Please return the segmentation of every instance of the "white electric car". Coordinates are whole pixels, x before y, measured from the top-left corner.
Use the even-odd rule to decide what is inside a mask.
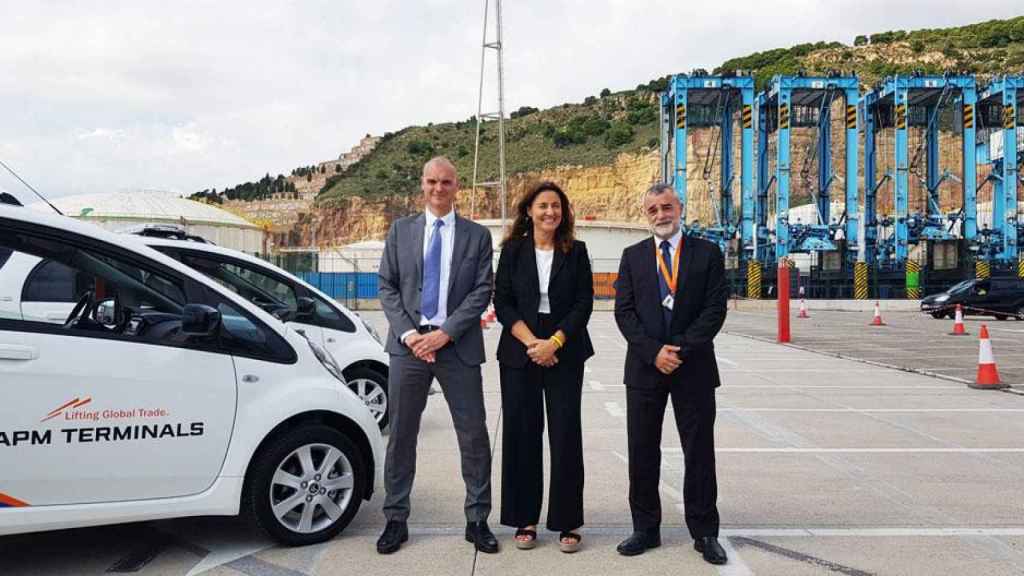
[[[356,314],[301,279],[272,264],[236,250],[216,246],[175,227],[146,225],[132,231],[145,244],[201,272],[250,301],[325,347],[338,361],[349,387],[367,404],[382,430],[386,428],[388,421],[388,356],[376,331]]]
[[[315,339],[299,333],[239,295],[168,256],[87,223],[23,208],[0,205],[0,434],[0,534],[6,534],[186,516],[244,514],[274,538],[291,546],[329,540],[350,522],[364,499],[369,499],[383,465],[383,443],[377,422],[365,404],[346,387],[340,367]],[[67,294],[69,276],[75,303],[66,302],[67,316],[61,320],[47,307],[42,316],[32,306]],[[33,275],[19,267],[34,257]]]

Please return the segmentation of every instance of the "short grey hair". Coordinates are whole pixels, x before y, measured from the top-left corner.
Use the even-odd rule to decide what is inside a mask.
[[[668,191],[675,192],[673,186],[667,183],[655,183],[646,191],[646,196],[657,196],[662,194]]]
[[[426,172],[427,168],[433,166],[439,166],[448,168],[457,174],[457,170],[453,162],[445,156],[435,156],[427,161],[423,166],[423,172]]]

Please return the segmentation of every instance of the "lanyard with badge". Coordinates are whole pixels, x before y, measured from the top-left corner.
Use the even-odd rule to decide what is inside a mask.
[[[669,293],[661,303],[668,310],[673,310],[674,304],[674,295],[676,291],[679,274],[679,260],[682,249],[682,240],[680,240],[680,244],[676,250],[673,260],[672,274],[670,275],[667,270],[662,256],[656,245],[655,250],[659,270],[669,289]]]

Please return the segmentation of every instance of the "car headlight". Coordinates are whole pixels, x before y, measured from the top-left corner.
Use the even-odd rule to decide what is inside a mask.
[[[948,301],[950,297],[948,294],[944,294],[937,296],[934,300],[935,303],[942,303]]]
[[[347,383],[342,373],[342,371],[336,360],[331,353],[311,340],[307,337],[306,339],[310,346],[315,356],[331,375],[335,377],[338,381],[347,386]]]

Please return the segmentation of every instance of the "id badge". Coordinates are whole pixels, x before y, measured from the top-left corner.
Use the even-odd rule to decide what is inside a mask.
[[[665,298],[661,303],[665,308],[669,310],[673,310],[674,304],[674,299],[673,295],[669,294]]]

